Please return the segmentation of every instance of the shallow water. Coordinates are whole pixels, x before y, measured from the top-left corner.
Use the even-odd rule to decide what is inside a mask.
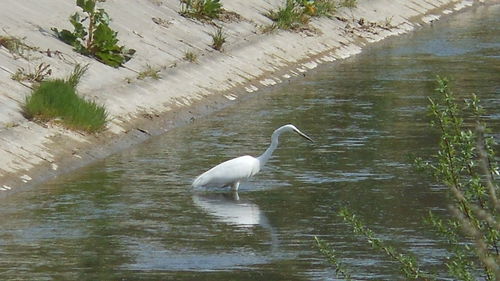
[[[333,244],[354,274],[354,279],[379,280],[399,279],[398,270],[383,256],[371,250],[363,239],[355,236],[335,213],[341,205],[348,204],[382,237],[416,255],[426,269],[446,272],[442,263],[446,255],[440,241],[421,221],[429,209],[446,214],[446,191],[426,176],[416,173],[409,164],[407,154],[430,155],[436,148],[436,132],[429,128],[426,112],[427,96],[433,92],[436,74],[449,77],[456,92],[462,95],[477,92],[487,109],[489,122],[497,139],[500,139],[500,4],[470,10],[448,18],[412,34],[384,41],[347,60],[320,67],[301,78],[243,100],[237,104],[122,153],[36,188],[4,198],[0,206],[0,274],[1,280],[335,280],[335,273],[312,246],[315,235]],[[239,194],[193,192],[189,186],[195,176],[223,160],[245,154],[258,155],[266,149],[272,130],[286,123],[292,123],[316,140],[312,144],[292,134],[282,136],[280,146],[266,167],[256,178],[241,185]]]

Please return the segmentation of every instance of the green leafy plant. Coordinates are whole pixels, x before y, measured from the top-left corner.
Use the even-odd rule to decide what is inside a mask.
[[[497,242],[500,237],[500,226],[497,222],[500,209],[500,204],[497,197],[498,187],[494,181],[500,174],[495,158],[494,145],[494,138],[485,136],[488,130],[482,119],[483,110],[479,104],[479,100],[475,94],[461,106],[450,89],[448,79],[438,78],[437,96],[430,100],[430,111],[434,121],[430,124],[440,132],[439,150],[432,160],[425,161],[419,158],[416,159],[416,166],[431,173],[437,180],[448,187],[454,204],[450,207],[453,217],[447,220],[440,219],[431,213],[427,221],[448,241],[452,255],[446,264],[451,275],[462,280],[473,280],[474,272],[482,268],[488,280],[500,280],[500,272],[498,264],[500,260],[500,250]]]
[[[451,216],[443,220],[431,212],[426,220],[447,242],[450,256],[445,263],[451,276],[458,280],[475,280],[478,275],[484,276],[487,280],[500,280],[500,252],[498,241],[500,234],[499,214],[500,206],[497,181],[500,174],[496,161],[494,149],[495,143],[492,137],[487,136],[488,130],[482,119],[483,110],[479,104],[479,99],[474,95],[461,106],[456,100],[450,88],[447,79],[438,78],[437,96],[430,99],[430,112],[433,120],[430,124],[440,132],[439,149],[432,159],[425,161],[420,158],[415,159],[416,167],[429,172],[442,184],[448,187],[451,202]],[[375,236],[373,232],[363,224],[359,218],[346,208],[342,208],[339,214],[353,228],[355,233],[363,235],[373,248],[380,250],[399,263],[401,270],[408,279],[433,280],[437,277],[422,271],[413,257],[400,253]],[[340,263],[331,248],[317,239],[316,244],[332,265],[337,267]]]
[[[314,238],[316,243],[316,246],[321,254],[326,258],[328,262],[334,266],[336,271],[336,275],[343,278],[348,281],[352,280],[351,278],[351,274],[350,272],[340,260],[336,252],[333,247],[329,245],[324,241],[315,236]]]
[[[74,30],[72,32],[65,29],[60,31],[56,28],[52,28],[58,38],[69,45],[73,46],[74,50],[84,55],[93,57],[102,62],[113,67],[118,67],[130,59],[136,51],[133,49],[127,49],[123,46],[118,45],[117,33],[109,27],[110,19],[107,13],[102,9],[96,9],[96,0],[77,0],[75,4],[83,10],[84,15],[83,17],[78,13],[73,14],[70,18],[70,22],[73,26]],[[86,26],[82,23],[87,23]]]
[[[216,49],[214,50],[222,51],[222,47],[225,42],[226,42],[227,36],[223,31],[222,27],[218,27],[215,31],[215,32],[210,34],[212,38],[212,48]]]
[[[181,8],[180,15],[191,18],[210,20],[219,18],[223,10],[222,5],[219,0],[181,0]]]
[[[391,246],[387,244],[387,242],[377,237],[374,232],[363,223],[361,219],[345,206],[340,209],[339,214],[344,220],[348,224],[352,227],[354,233],[364,236],[372,248],[381,252],[388,256],[390,258],[398,263],[401,272],[407,279],[414,280],[432,280],[434,279],[432,275],[421,270],[416,259],[411,255],[402,253]],[[334,255],[335,251],[324,242],[316,238],[316,245],[322,253],[328,257],[328,254]],[[337,274],[341,273],[345,278],[347,269],[345,269],[337,258],[333,259],[329,258],[329,261],[337,268]],[[350,275],[346,276],[350,279]]]
[[[24,115],[29,119],[45,122],[52,120],[60,123],[66,127],[72,129],[90,132],[95,132],[103,129],[106,123],[107,113],[104,107],[98,105],[94,102],[82,98],[77,95],[75,87],[81,76],[84,71],[85,67],[77,67],[67,79],[61,79],[42,81],[26,99],[24,107]]]

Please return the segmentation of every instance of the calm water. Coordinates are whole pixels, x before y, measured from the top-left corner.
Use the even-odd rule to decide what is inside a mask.
[[[363,54],[334,65],[324,65],[304,78],[254,96],[231,107],[139,146],[32,190],[8,196],[0,201],[0,280],[335,280],[334,270],[325,263],[313,246],[313,237],[317,235],[334,245],[354,274],[355,279],[388,280],[400,279],[397,271],[385,257],[371,250],[363,239],[355,236],[336,214],[338,207],[347,203],[382,237],[416,255],[426,269],[445,273],[442,263],[446,255],[439,240],[428,227],[422,225],[422,219],[430,208],[446,215],[446,191],[412,170],[407,154],[429,155],[436,149],[436,133],[427,127],[426,96],[435,89],[434,78],[437,74],[449,77],[457,93],[477,92],[487,108],[496,137],[500,137],[500,4],[467,11],[405,37],[386,41],[367,50]],[[196,193],[189,188],[193,178],[207,168],[223,160],[245,154],[258,155],[264,151],[274,128],[286,123],[293,123],[317,141],[312,144],[292,134],[282,136],[280,146],[266,168],[254,180],[242,184],[239,199],[227,193]]]

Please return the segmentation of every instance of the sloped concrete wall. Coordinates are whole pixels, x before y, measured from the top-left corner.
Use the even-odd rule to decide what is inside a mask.
[[[112,18],[111,27],[118,32],[119,44],[138,50],[133,58],[122,67],[113,68],[74,52],[71,47],[58,40],[51,31],[52,27],[72,29],[67,17],[79,9],[72,0],[3,0],[0,7],[0,34],[24,38],[24,42],[39,49],[24,54],[24,58],[12,55],[4,47],[0,49],[0,194],[47,179],[144,140],[150,136],[164,132],[175,124],[207,113],[221,105],[235,101],[243,94],[249,94],[299,75],[323,63],[330,63],[361,52],[364,46],[391,36],[409,32],[453,12],[483,1],[441,0],[360,0],[356,9],[340,9],[334,18],[314,18],[310,29],[300,32],[277,31],[265,34],[262,30],[272,23],[264,14],[282,5],[284,0],[221,0],[225,9],[240,16],[238,20],[214,21],[228,34],[223,53],[210,48],[215,25],[185,18],[179,15],[180,5],[178,0],[110,0],[99,4]],[[51,65],[52,77],[66,77],[77,63],[90,65],[78,88],[82,95],[106,106],[110,115],[110,121],[106,130],[98,135],[88,135],[67,130],[54,124],[39,124],[26,120],[22,114],[22,106],[33,85],[12,80],[11,76],[19,69],[32,72],[42,63]],[[148,65],[161,70],[159,79],[137,79],[138,73],[145,70]],[[197,54],[198,60],[194,63],[183,60],[187,51]]]

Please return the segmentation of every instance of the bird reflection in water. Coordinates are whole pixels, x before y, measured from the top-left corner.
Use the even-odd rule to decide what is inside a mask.
[[[198,207],[214,217],[219,221],[230,225],[234,225],[240,227],[251,227],[256,225],[260,225],[266,228],[270,227],[267,220],[257,205],[249,200],[241,199],[236,191],[231,193],[217,193],[195,194],[193,196],[193,202]]]
[[[279,253],[278,249],[280,243],[276,229],[269,223],[269,221],[258,205],[247,199],[241,199],[238,192],[232,192],[230,193],[197,193],[193,194],[193,200],[194,204],[208,214],[214,217],[217,221],[243,229],[247,229],[249,230],[253,227],[259,226],[268,231],[270,235],[270,249],[271,253]]]
[[[270,225],[266,217],[257,204],[239,197],[238,193],[193,193],[192,198],[195,205],[219,222],[238,228],[236,232],[242,230],[246,233],[253,233],[256,227],[260,227],[269,233],[269,240],[263,242],[269,245],[268,249],[238,246],[237,251],[230,249],[226,251],[208,251],[204,248],[198,249],[190,247],[181,251],[174,247],[169,249],[168,245],[154,239],[139,239],[133,243],[129,243],[130,247],[129,251],[135,254],[132,263],[125,266],[132,270],[195,271],[234,270],[234,268],[251,267],[260,264],[270,263],[274,260],[293,259],[292,255],[288,256],[279,249],[280,242],[275,228]]]

